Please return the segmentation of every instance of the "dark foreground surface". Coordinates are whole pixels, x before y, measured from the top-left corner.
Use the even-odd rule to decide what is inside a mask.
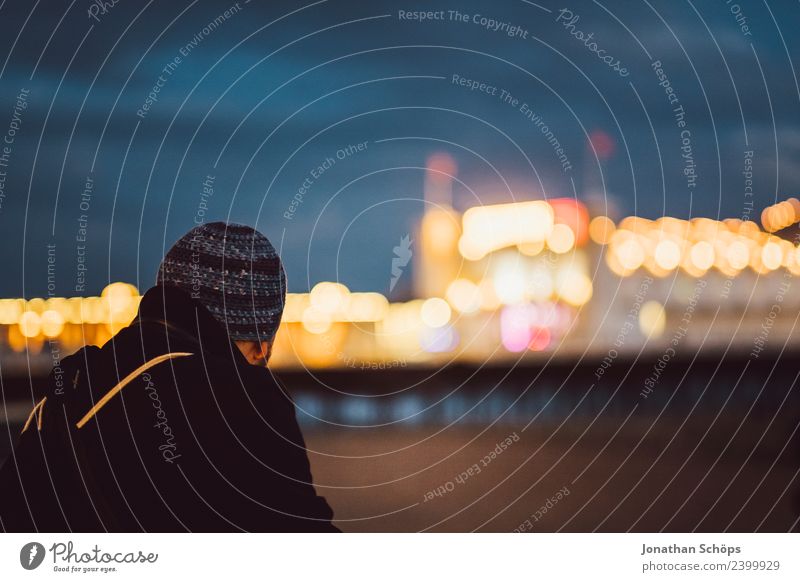
[[[598,380],[595,374],[598,363],[505,369],[452,368],[435,372],[405,369],[379,372],[329,372],[312,377],[305,373],[281,374],[281,379],[296,400],[319,493],[327,497],[336,513],[337,525],[345,531],[557,531],[797,531],[800,512],[800,437],[797,432],[800,405],[796,384],[800,361],[795,353],[749,360],[735,356],[672,360],[646,397],[641,394],[655,361],[617,362]],[[28,380],[3,379],[14,423],[2,426],[0,455],[7,455],[9,435],[16,434]]]

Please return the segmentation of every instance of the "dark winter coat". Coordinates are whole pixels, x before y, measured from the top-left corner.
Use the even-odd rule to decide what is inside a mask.
[[[145,294],[136,320],[101,348],[87,346],[61,362],[61,374],[50,373],[47,387],[17,445],[0,472],[0,528],[9,531],[161,531],[336,531],[328,503],[315,493],[304,441],[296,420],[293,402],[267,369],[249,365],[222,327],[205,308],[179,289],[158,286]]]

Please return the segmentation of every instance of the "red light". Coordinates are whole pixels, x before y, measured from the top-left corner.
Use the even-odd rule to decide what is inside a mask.
[[[435,182],[443,182],[448,183],[457,172],[457,165],[452,156],[444,152],[438,152],[429,156],[427,160],[428,178]]]
[[[550,345],[551,335],[548,328],[536,328],[532,330],[532,338],[528,346],[530,350],[536,352],[545,350]]]
[[[615,148],[615,143],[612,137],[607,133],[601,130],[597,130],[589,134],[589,142],[599,159],[604,160],[609,158],[614,154]]]
[[[554,220],[556,224],[565,224],[571,228],[575,236],[576,246],[580,246],[586,243],[588,239],[589,215],[588,211],[584,204],[576,200],[568,198],[556,198],[548,201],[554,212]]]

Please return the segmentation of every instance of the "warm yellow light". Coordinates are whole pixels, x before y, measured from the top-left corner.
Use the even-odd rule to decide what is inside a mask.
[[[647,301],[642,305],[639,315],[639,325],[640,329],[645,336],[655,338],[660,337],[664,332],[666,325],[666,313],[663,306],[658,301]]]
[[[13,325],[8,327],[8,336],[7,334],[8,345],[15,353],[24,353],[28,347],[29,339],[22,335],[18,325]]]
[[[544,249],[545,245],[545,241],[536,241],[538,242],[525,243],[521,243],[517,245],[520,252],[525,255],[530,256],[536,256],[541,253]]]
[[[800,276],[800,248],[794,249],[788,254],[789,258],[787,262],[787,267],[790,273],[795,276]]]
[[[483,245],[479,244],[476,240],[462,236],[459,240],[458,245],[459,252],[466,260],[473,261],[480,261],[486,254]]]
[[[616,275],[621,277],[625,277],[629,276],[634,272],[629,270],[622,266],[618,259],[617,255],[613,252],[605,252],[605,261],[610,270]]]
[[[104,305],[100,307],[103,311],[102,319],[107,324],[110,335],[114,335],[119,331],[125,327],[135,318],[138,308],[141,299],[135,286],[126,283],[118,282],[110,284],[103,289],[100,300]]]
[[[769,242],[763,246],[761,250],[761,261],[764,267],[769,270],[775,270],[779,268],[783,261],[783,251],[780,245],[775,242]]]
[[[427,300],[423,303],[420,314],[423,323],[429,327],[434,328],[444,327],[450,320],[451,316],[451,309],[449,304],[443,299],[435,297]]]
[[[313,306],[309,306],[303,313],[302,318],[302,325],[305,330],[313,334],[322,334],[326,332],[331,328],[332,322],[330,314],[322,311]]]
[[[528,283],[526,291],[529,298],[535,301],[541,301],[549,299],[554,290],[554,283],[551,270],[544,267],[540,267],[535,269]]]
[[[692,262],[691,258],[688,253],[682,260],[681,266],[688,275],[692,277],[697,278],[701,277],[708,271],[705,269],[700,269]]]
[[[743,270],[749,263],[750,256],[748,247],[742,240],[734,240],[727,249],[726,256],[728,262],[731,267],[737,270]]]
[[[350,297],[349,289],[341,283],[327,282],[320,282],[312,288],[309,298],[311,306],[320,312],[332,315],[344,311],[347,307]]]
[[[466,279],[455,279],[448,287],[446,293],[447,301],[458,311],[464,313],[472,313],[480,309],[481,303],[481,294],[479,288],[473,282]]]
[[[629,271],[633,271],[639,268],[643,263],[645,259],[645,253],[643,248],[634,235],[626,231],[617,231],[612,238],[612,250],[615,254],[616,258],[623,268]],[[617,236],[624,232],[626,236]]]
[[[685,237],[691,225],[687,221],[673,217],[666,216],[658,219],[653,225],[658,231],[679,237]]]
[[[69,311],[69,304],[67,299],[57,297],[53,297],[46,300],[46,310],[51,310],[56,311],[64,317],[65,321]]]
[[[648,219],[636,216],[630,216],[623,219],[620,223],[618,229],[633,232],[639,234],[643,234],[652,226],[653,222]]]
[[[43,313],[40,320],[41,324],[41,331],[44,336],[50,338],[54,338],[61,334],[64,327],[64,317],[58,311],[52,310],[48,310]]]
[[[101,293],[101,297],[105,299],[108,304],[109,311],[113,313],[128,311],[132,302],[134,297],[138,296],[138,291],[135,286],[121,282],[115,282],[106,286]]]
[[[464,213],[462,220],[462,236],[459,242],[459,249],[463,256],[469,260],[477,260],[489,253],[510,246],[539,242],[546,239],[553,227],[554,211],[546,201],[525,202],[484,206],[471,208]]]
[[[306,314],[308,308],[313,308],[317,312],[327,314],[323,321],[338,322],[375,322],[381,320],[385,315],[389,305],[387,299],[379,293],[350,293],[345,286],[332,283],[325,283],[317,290],[312,303],[311,294],[293,293],[287,294],[281,323],[302,323],[305,318],[311,318],[310,326],[315,328],[320,318],[313,311]]]
[[[495,293],[502,303],[507,304],[515,304],[521,302],[524,298],[526,282],[521,270],[510,265],[507,265],[503,268],[498,270],[493,279]]]
[[[80,306],[81,322],[85,323],[94,324],[104,323],[109,321],[109,306],[107,301],[99,297],[86,297],[81,299]]]
[[[575,236],[571,228],[565,224],[555,224],[546,239],[548,247],[554,252],[558,254],[562,254],[567,252],[573,248],[575,241]]]
[[[671,271],[663,268],[656,263],[654,257],[652,255],[648,256],[647,255],[644,265],[653,275],[660,278],[664,278],[670,275]]]
[[[771,220],[771,208],[768,207],[763,210],[761,216],[761,222],[764,229],[768,232],[773,232],[773,226]]]
[[[616,228],[614,222],[609,218],[605,216],[597,216],[591,220],[589,227],[589,235],[594,242],[598,244],[605,245],[609,243]]]
[[[485,279],[480,282],[479,287],[481,298],[481,309],[487,311],[493,311],[499,308],[503,304],[496,292],[493,281],[489,279]]]
[[[292,293],[287,293],[285,301],[284,309],[281,321],[284,323],[298,323],[302,321],[304,311],[310,306],[309,298],[308,294]]]
[[[654,254],[654,260],[659,267],[666,270],[670,270],[674,269],[680,264],[681,256],[680,248],[677,243],[670,239],[666,239],[659,242],[656,246]]]
[[[782,266],[786,267],[794,261],[794,254],[795,246],[790,242],[784,239],[777,239],[776,243],[777,242],[780,246],[782,253]]]
[[[20,333],[27,338],[33,338],[39,335],[41,328],[41,318],[39,314],[33,311],[25,311],[21,316],[18,324]]]
[[[419,343],[422,324],[420,317],[422,300],[415,300],[405,303],[391,303],[385,318],[375,325],[375,336],[379,346],[391,353],[403,352],[410,355],[415,353],[421,348]]]
[[[4,299],[0,301],[0,324],[11,325],[18,323],[19,319],[23,312],[25,307],[25,301],[22,299]]]
[[[779,228],[784,228],[789,225],[793,222],[794,214],[792,206],[784,201],[777,205],[777,211],[779,218]]]
[[[426,252],[443,257],[447,257],[451,256],[459,236],[459,225],[457,221],[457,216],[452,210],[448,210],[441,208],[434,208],[425,212],[421,224],[421,229],[425,246]]]
[[[739,226],[739,233],[752,237],[758,236],[761,232],[761,231],[756,223],[748,220],[749,221],[743,221]]]
[[[715,259],[714,247],[708,241],[700,241],[691,246],[690,252],[690,258],[693,265],[697,268],[705,271],[713,266]]]
[[[388,308],[388,300],[382,295],[378,293],[355,293],[350,295],[350,299],[348,307],[345,314],[344,320],[354,322],[375,322],[384,318]]]
[[[568,270],[559,274],[556,281],[556,291],[559,297],[571,305],[578,307],[584,305],[591,299],[593,292],[592,280],[584,274],[573,270]]]
[[[66,321],[73,324],[79,324],[83,322],[82,315],[82,298],[78,297],[72,297],[67,300],[67,313],[65,316]]]
[[[781,230],[792,225],[800,220],[800,202],[795,198],[789,198],[789,199],[766,208],[762,212],[761,217],[762,225],[767,232],[773,232]]]

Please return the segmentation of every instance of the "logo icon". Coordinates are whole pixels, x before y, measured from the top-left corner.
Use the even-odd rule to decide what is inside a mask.
[[[44,559],[46,552],[44,546],[37,542],[30,542],[23,546],[20,552],[20,562],[23,568],[27,570],[33,570],[40,566]]]
[[[412,257],[411,245],[413,241],[410,239],[410,235],[407,234],[402,237],[398,246],[393,247],[394,258],[392,260],[392,267],[391,271],[392,275],[390,281],[390,292],[394,289],[403,272],[403,268],[407,266]]]

